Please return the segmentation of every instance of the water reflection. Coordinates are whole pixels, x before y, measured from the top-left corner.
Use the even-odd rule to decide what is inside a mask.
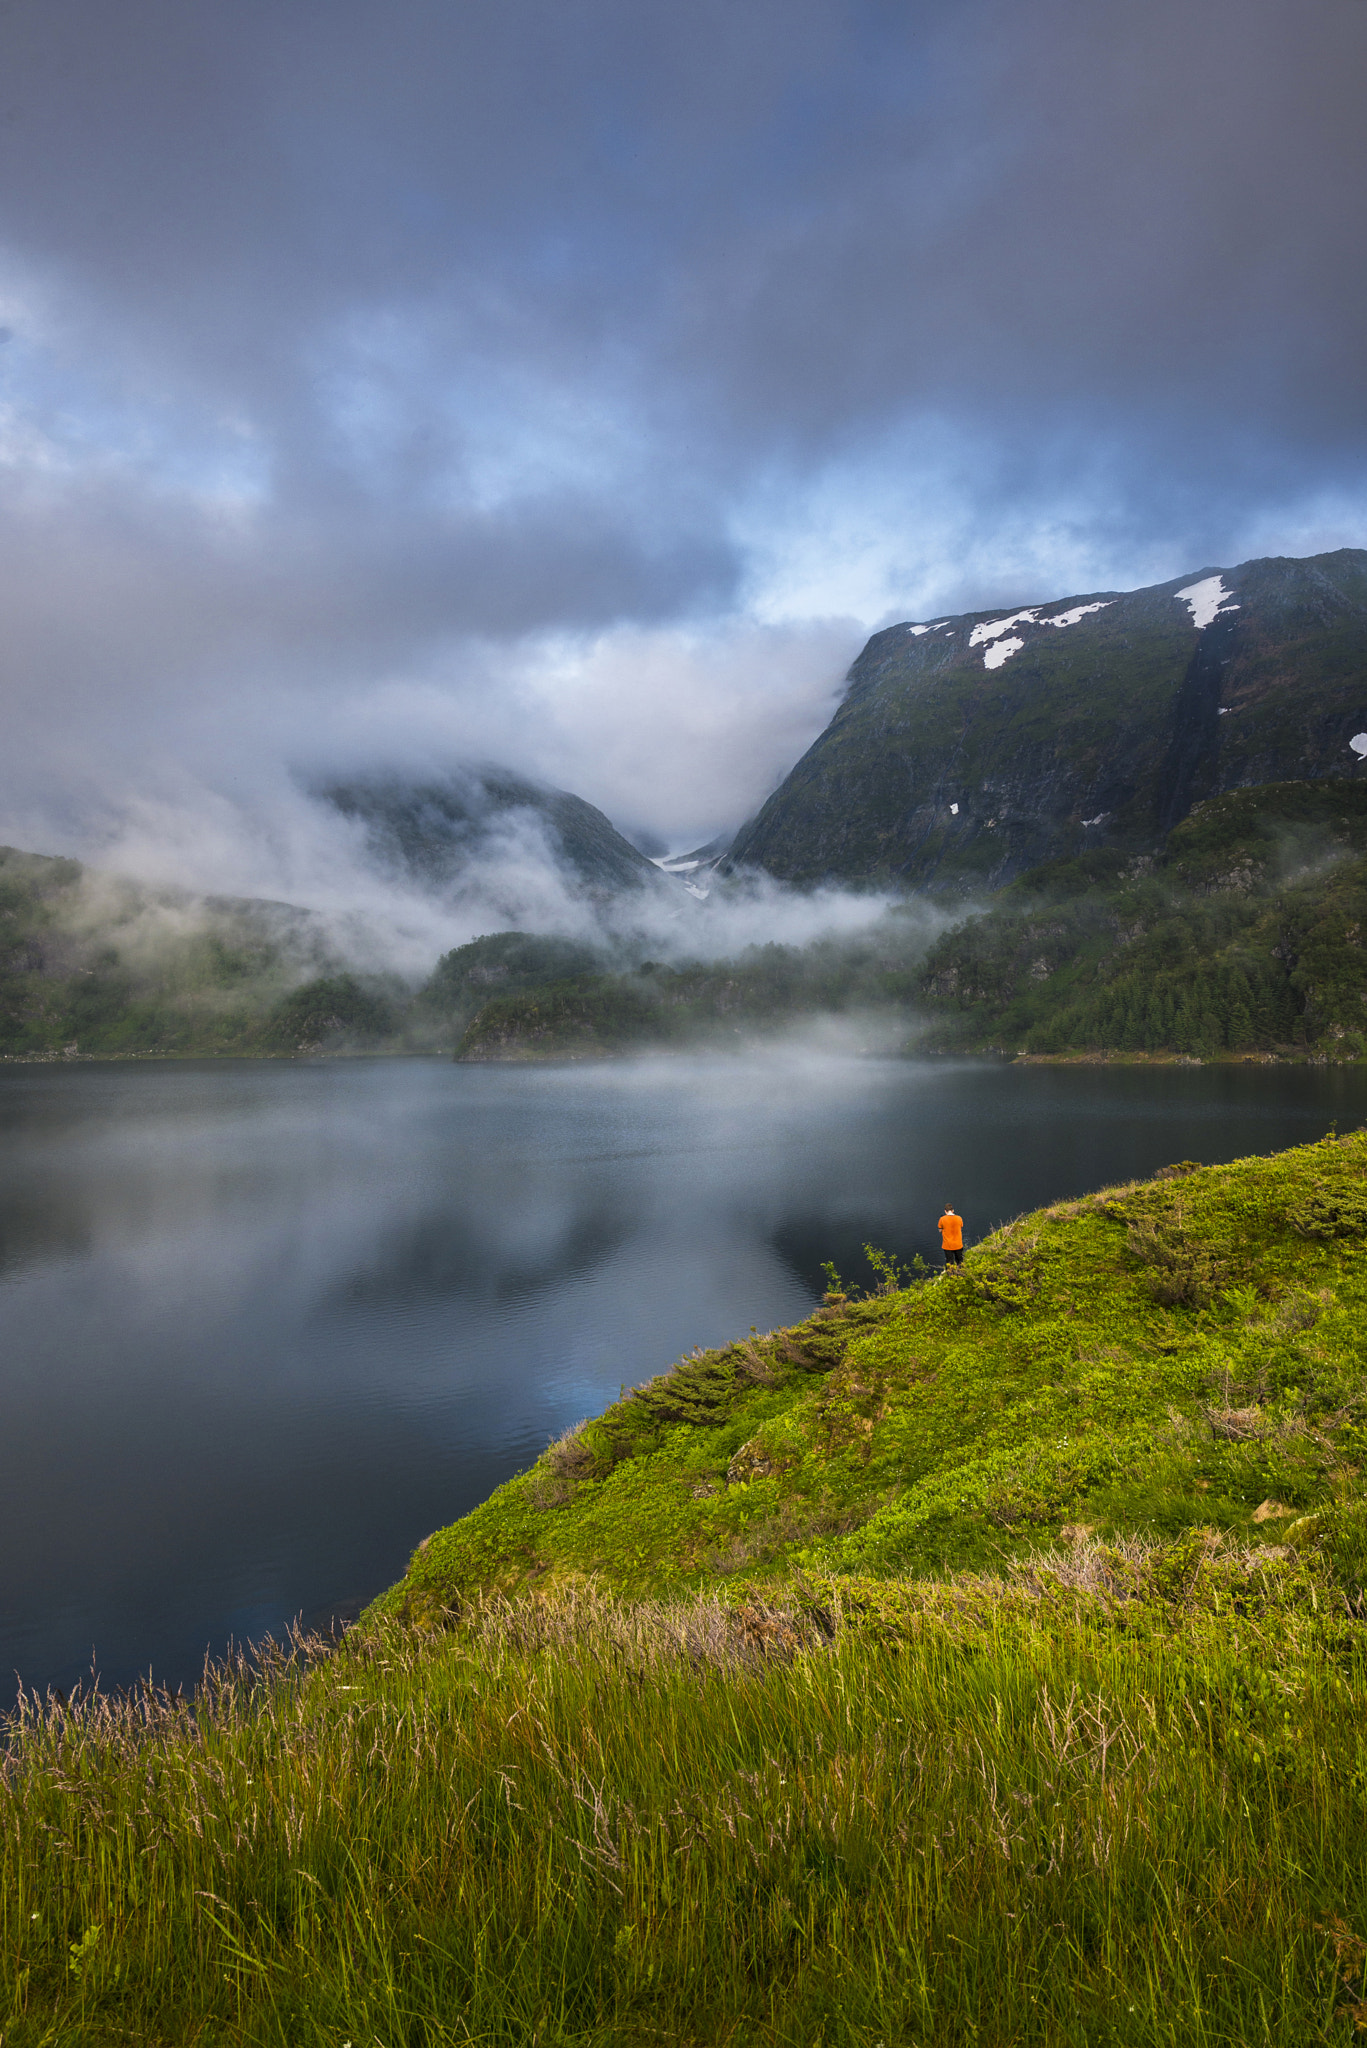
[[[560,1429],[696,1344],[801,1316],[819,1290],[822,1259],[856,1275],[864,1243],[932,1257],[938,1207],[951,1196],[976,1234],[1022,1208],[1182,1157],[1220,1158],[1290,1143],[1367,1111],[1363,1077],[1346,1071],[1068,1070],[842,1060],[792,1052],[765,1058],[514,1071],[416,1063],[8,1068],[0,1075],[0,1671],[68,1685],[96,1652],[108,1678],[192,1676],[204,1649],[364,1600],[399,1573],[414,1541],[481,1498]]]
[[[360,1307],[399,1304],[406,1308],[423,1299],[445,1300],[455,1296],[498,1302],[521,1301],[593,1270],[620,1248],[632,1230],[631,1221],[619,1206],[601,1203],[578,1215],[544,1199],[531,1199],[517,1211],[518,1243],[498,1234],[497,1221],[508,1212],[452,1205],[386,1231],[372,1256],[354,1271],[328,1306]]]

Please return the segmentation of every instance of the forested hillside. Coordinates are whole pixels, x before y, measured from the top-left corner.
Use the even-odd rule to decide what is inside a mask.
[[[1259,1052],[1358,1058],[1367,1047],[1367,782],[1277,784],[1210,799],[1174,830],[1154,859],[1104,852],[1039,867],[1005,891],[993,907],[940,939],[928,956],[918,994],[936,1020],[925,1042],[932,1047],[1059,1053],[1073,1051],[1166,1052],[1202,1058]]]
[[[318,920],[289,905],[154,890],[62,860],[0,847],[0,1055],[234,1054],[294,1051],[302,1044],[371,1044],[396,1029],[398,1007],[384,988],[348,973]]]
[[[1367,1056],[1367,780],[1266,785],[1206,800],[1150,855],[1109,848],[1038,866],[947,930],[912,899],[849,936],[800,946],[756,945],[730,959],[667,963],[545,934],[494,932],[446,953],[423,983],[357,972],[338,955],[320,921],[287,906],[154,892],[62,862],[0,849],[0,1056],[443,1052],[478,1061],[594,1057],[650,1049],[733,1046],[814,1018],[844,1017],[858,1025],[856,1041],[886,1050],[1345,1059]]]
[[[928,939],[921,919],[893,912],[857,938],[818,941],[802,949],[772,944],[751,947],[732,960],[671,966],[649,961],[627,972],[579,974],[528,985],[492,998],[472,1015],[458,1046],[458,1057],[473,1059],[569,1057],[692,1044],[722,1046],[814,1016],[859,1015],[905,1031]]]

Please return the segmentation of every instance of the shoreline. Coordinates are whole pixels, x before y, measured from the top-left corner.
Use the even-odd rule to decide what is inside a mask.
[[[689,1055],[700,1051],[751,1052],[764,1041],[749,1041],[742,1048],[721,1043],[521,1052],[459,1056],[451,1049],[378,1048],[374,1049],[225,1052],[152,1049],[92,1052],[60,1050],[0,1054],[0,1067],[167,1062],[243,1063],[252,1061],[275,1063],[364,1062],[386,1059],[429,1060],[460,1065],[513,1067],[626,1061],[644,1056]],[[941,1046],[861,1056],[906,1060],[953,1059],[990,1060],[1011,1065],[1173,1067],[1242,1066],[1340,1068],[1367,1067],[1367,1058],[1310,1051],[1298,1052],[1255,1051],[1197,1056],[1188,1054],[1107,1049],[1054,1053],[1013,1052],[1003,1047],[952,1048]]]
[[[1367,1060],[1352,1056],[1337,1056],[1312,1052],[1296,1053],[1260,1052],[1221,1053],[1207,1057],[1163,1052],[1136,1052],[1106,1050],[1056,1054],[1020,1052],[1007,1056],[1011,1064],[1171,1066],[1199,1067],[1222,1066],[1277,1066],[1354,1067],[1367,1066]]]
[[[255,1051],[238,1053],[162,1050],[120,1051],[86,1053],[65,1051],[0,1054],[0,1066],[19,1065],[76,1065],[92,1063],[183,1062],[244,1063],[251,1061],[277,1063],[358,1062],[382,1059],[424,1059],[448,1062],[454,1058],[451,1049],[419,1050],[403,1048],[345,1051],[320,1050],[286,1052]]]

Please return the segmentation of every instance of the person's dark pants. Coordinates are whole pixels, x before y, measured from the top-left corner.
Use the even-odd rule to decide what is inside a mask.
[[[943,1254],[946,1267],[953,1266],[961,1266],[963,1261],[963,1249],[950,1249],[946,1248]]]

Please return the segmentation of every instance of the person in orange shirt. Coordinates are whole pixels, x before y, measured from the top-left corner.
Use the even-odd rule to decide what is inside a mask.
[[[946,1270],[952,1266],[961,1266],[963,1258],[963,1219],[954,1210],[951,1203],[946,1203],[944,1212],[939,1220],[939,1227]]]

